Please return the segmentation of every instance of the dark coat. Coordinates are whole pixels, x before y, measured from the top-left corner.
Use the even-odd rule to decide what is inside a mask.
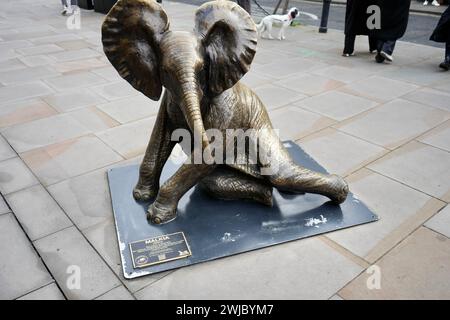
[[[444,12],[441,17],[432,35],[431,34],[430,40],[437,42],[450,42],[450,7],[448,7]]]
[[[411,0],[347,0],[345,32],[347,34],[360,35],[369,35],[381,40],[396,40],[402,37],[407,29]],[[380,7],[381,15],[381,29],[369,30],[367,26],[367,20],[373,13],[367,13],[367,8],[372,5],[376,5]]]
[[[369,1],[365,0],[347,0],[345,22],[345,34],[350,35],[367,35],[369,30],[367,28],[366,23],[368,15],[366,13],[367,8],[369,5]]]

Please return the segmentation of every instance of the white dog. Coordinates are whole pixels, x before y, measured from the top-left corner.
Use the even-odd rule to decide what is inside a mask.
[[[273,24],[274,25],[281,27],[278,37],[279,40],[285,40],[285,30],[295,18],[299,14],[299,10],[294,7],[289,10],[287,14],[283,15],[271,15],[264,17],[261,21],[257,26],[258,34],[259,35],[264,38],[264,32],[269,39],[273,39],[271,33]]]

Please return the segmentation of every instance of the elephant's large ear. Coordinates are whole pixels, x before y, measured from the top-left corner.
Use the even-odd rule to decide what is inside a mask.
[[[220,0],[209,2],[204,4],[196,11],[195,26],[195,31],[199,37],[205,52],[205,57],[208,76],[209,90],[214,94],[219,94],[230,88],[237,82],[247,73],[256,52],[257,38],[256,25],[248,13],[238,5],[230,1]]]
[[[160,5],[153,0],[119,0],[110,11],[106,17],[102,27],[102,40],[105,54],[111,63],[123,78],[127,80],[134,88],[140,91],[153,100],[157,100],[161,97],[162,88],[159,69],[160,55],[159,42],[162,36],[169,28],[169,22],[166,14]]]

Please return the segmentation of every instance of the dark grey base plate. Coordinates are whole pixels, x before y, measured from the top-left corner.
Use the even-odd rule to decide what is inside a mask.
[[[323,196],[310,194],[300,195],[283,194],[274,190],[274,206],[270,208],[256,203],[243,201],[226,201],[213,198],[194,187],[179,201],[178,216],[174,221],[159,226],[150,224],[146,218],[146,209],[150,203],[138,203],[133,199],[132,192],[138,178],[138,165],[109,169],[108,175],[123,269],[125,278],[133,278],[228,256],[277,244],[375,221],[379,218],[351,193],[346,202],[339,206],[331,203]],[[133,268],[129,247],[129,243],[179,231],[183,231],[193,254],[189,257],[143,268]],[[327,172],[294,142],[286,142],[285,145],[296,162],[314,171]],[[173,174],[179,166],[168,161],[163,171],[161,181],[165,180]]]

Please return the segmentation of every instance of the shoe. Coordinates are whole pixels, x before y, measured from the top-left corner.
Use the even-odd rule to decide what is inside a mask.
[[[68,15],[72,14],[72,10],[71,6],[64,6],[62,11],[61,14],[65,16]]]
[[[450,70],[450,61],[445,61],[443,62],[438,66],[442,69],[446,71]]]
[[[343,53],[342,55],[343,57],[347,57],[354,56],[354,53],[348,54],[350,53]]]
[[[381,56],[390,62],[393,62],[393,58],[392,55],[390,55],[383,51],[381,51],[380,54]]]
[[[440,6],[439,2],[437,0],[433,0],[432,5],[434,6],[438,6],[436,7]]]
[[[386,60],[385,59],[384,57],[379,54],[381,53],[377,53],[377,54],[375,58],[376,62],[378,63],[382,63]]]
[[[371,50],[369,50],[369,53],[372,54],[376,53],[378,51],[375,49]]]
[[[423,5],[426,6],[428,5],[428,1],[424,1]]]

